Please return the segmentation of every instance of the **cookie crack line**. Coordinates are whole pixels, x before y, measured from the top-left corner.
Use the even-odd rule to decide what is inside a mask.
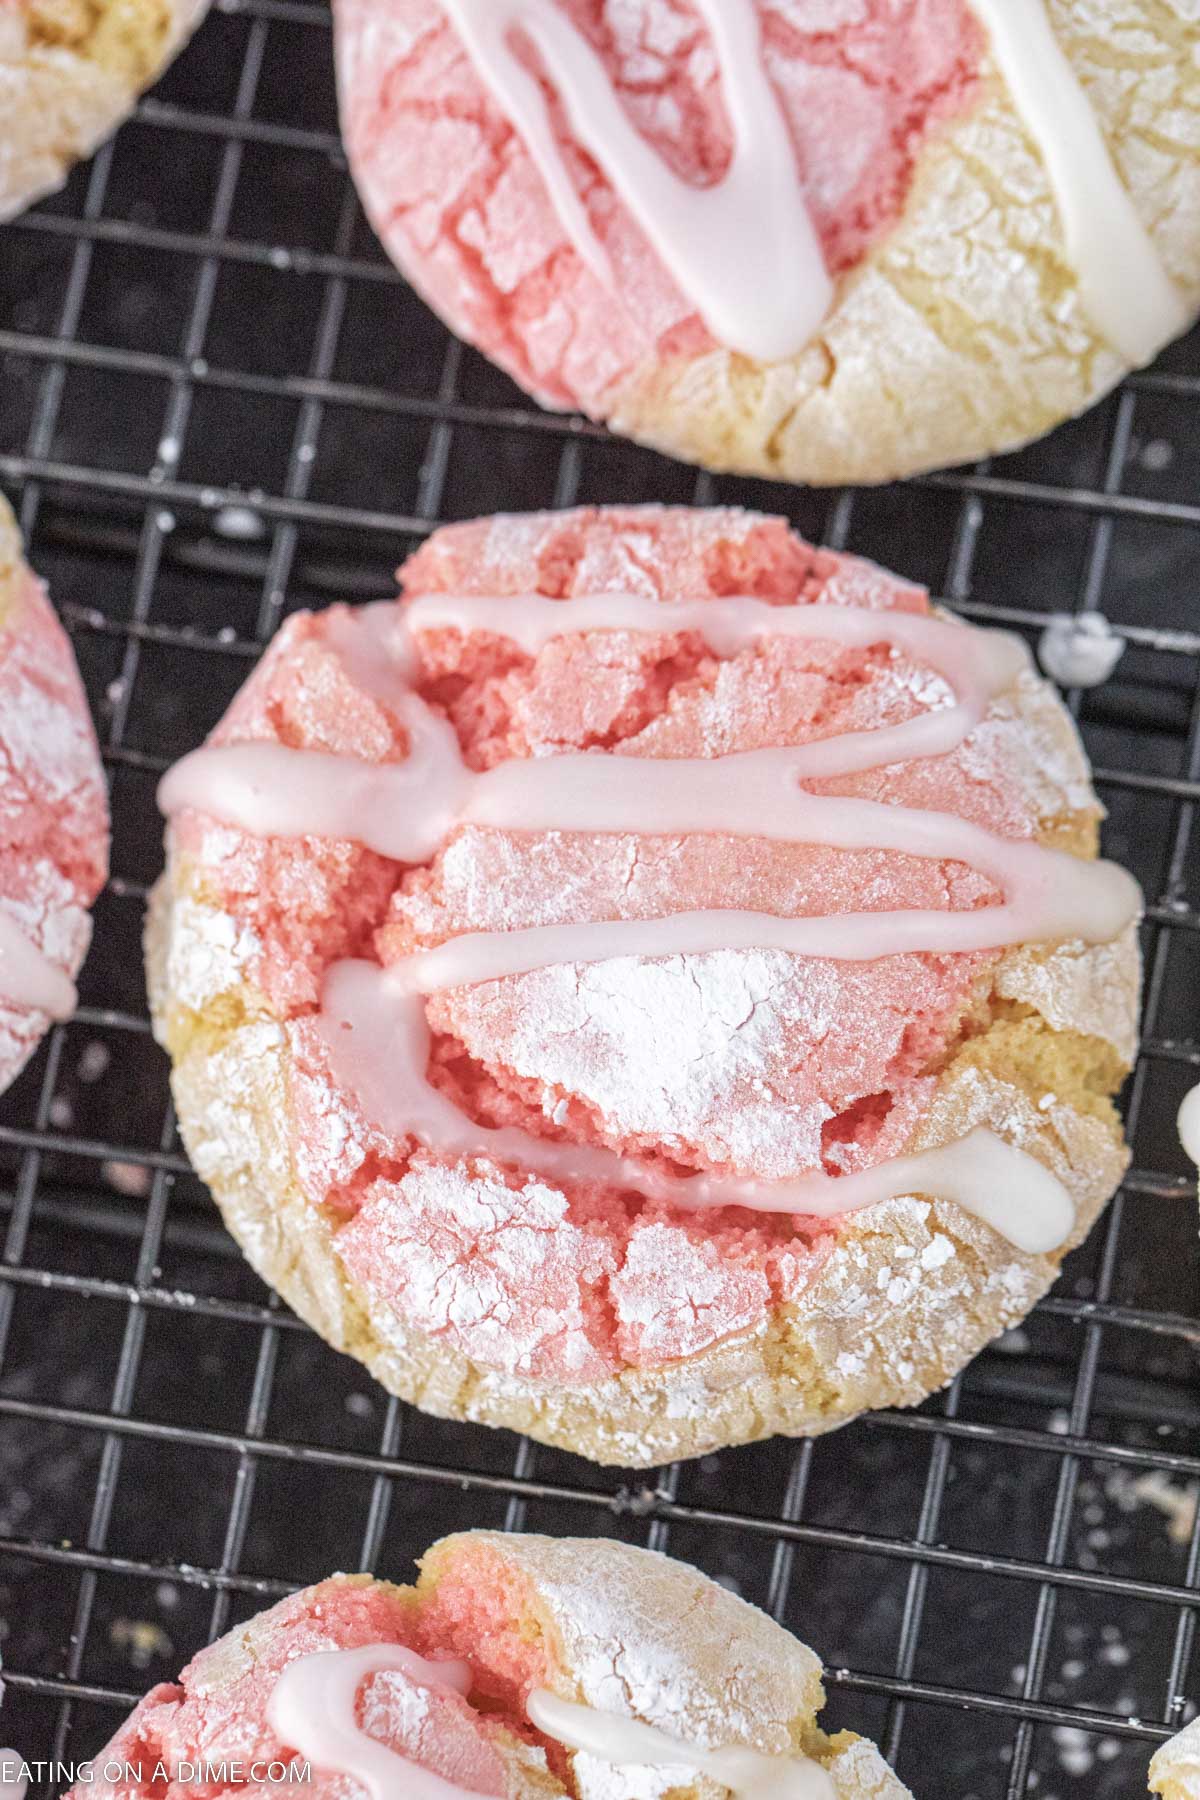
[[[734,1207],[828,1218],[916,1192],[952,1199],[1030,1254],[1049,1253],[1067,1240],[1075,1218],[1072,1198],[1047,1166],[982,1126],[948,1144],[851,1174],[764,1183],[711,1174],[673,1176],[606,1149],[540,1139],[517,1128],[481,1127],[427,1080],[431,1039],[422,1001],[430,992],[555,965],[748,947],[861,962],[900,952],[996,949],[1029,942],[1111,943],[1139,913],[1140,891],[1123,869],[991,834],[954,815],[806,793],[797,784],[950,752],[966,739],[996,699],[1029,673],[1029,655],[1018,639],[940,618],[843,606],[774,606],[747,596],[704,602],[667,602],[613,592],[561,603],[530,594],[503,601],[440,595],[329,615],[326,640],[351,679],[401,721],[410,741],[405,761],[385,764],[260,742],[210,746],[190,755],[163,779],[159,801],[168,816],[188,809],[259,836],[348,838],[402,863],[429,859],[461,823],[519,831],[721,833],[894,851],[973,866],[993,879],[1004,901],[959,913],[912,911],[793,919],[732,909],[466,934],[386,968],[359,959],[337,962],[327,974],[317,1026],[335,1075],[377,1127],[461,1158],[486,1155],[559,1180],[604,1183],[687,1209]],[[533,655],[554,638],[586,632],[699,632],[717,658],[730,659],[770,636],[869,648],[882,644],[933,669],[949,689],[950,702],[898,724],[787,748],[696,758],[636,760],[592,754],[516,759],[479,774],[466,768],[453,727],[416,693],[419,633],[447,629],[505,636]]]

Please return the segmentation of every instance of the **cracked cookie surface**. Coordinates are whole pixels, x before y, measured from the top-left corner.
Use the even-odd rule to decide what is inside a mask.
[[[739,837],[508,831],[461,823],[426,862],[404,866],[348,840],[257,837],[186,811],[174,820],[147,937],[152,995],[190,1153],[253,1264],[333,1343],[364,1360],[388,1387],[434,1412],[512,1426],[603,1460],[642,1465],[776,1432],[819,1432],[871,1406],[917,1401],[1026,1310],[1054,1278],[1061,1255],[1025,1255],[951,1203],[901,1199],[832,1222],[724,1208],[697,1216],[601,1181],[556,1181],[502,1160],[439,1155],[380,1129],[333,1071],[317,1012],[326,972],[344,957],[388,965],[466,933],[734,906],[791,916],[917,908],[961,913],[996,899],[986,876],[934,858]],[[1110,1098],[1131,1058],[1139,965],[1131,931],[1112,944],[886,956],[864,963],[749,949],[557,965],[446,990],[429,997],[430,1083],[478,1123],[625,1153],[648,1167],[772,1179],[852,1173],[987,1126],[1049,1164],[1070,1192],[1078,1241],[1115,1185],[1126,1158]],[[704,756],[886,727],[946,703],[946,684],[902,655],[775,637],[719,662],[696,633],[569,632],[530,655],[499,635],[420,631],[418,690],[452,724],[466,764],[478,770],[573,750],[627,760]],[[867,563],[804,546],[778,519],[649,508],[502,518],[439,531],[401,573],[406,594],[577,596],[628,588],[659,601],[727,595],[926,613],[926,595]],[[997,834],[1094,856],[1098,810],[1073,728],[1050,689],[1030,673],[1000,698],[956,752],[809,784],[828,793],[957,814]],[[393,762],[405,756],[405,726],[338,658],[337,611],[288,621],[216,735]]]
[[[54,967],[73,977],[83,962],[91,937],[90,908],[107,875],[108,843],[107,795],[97,742],[71,646],[40,583],[24,561],[15,520],[0,497],[0,910]],[[7,1087],[21,1070],[49,1026],[47,1014],[33,1007],[0,1000],[0,1091]]]
[[[420,1683],[396,1668],[361,1680],[356,1723],[375,1742],[462,1789],[495,1800],[649,1800],[710,1800],[723,1788],[678,1766],[659,1769],[568,1751],[532,1726],[526,1708],[534,1688],[618,1720],[636,1720],[697,1748],[750,1748],[770,1756],[807,1758],[822,1770],[833,1800],[912,1800],[872,1743],[849,1732],[828,1735],[817,1720],[824,1701],[819,1657],[763,1613],[687,1565],[622,1542],[471,1532],[441,1540],[421,1561],[421,1580],[411,1589],[361,1576],[336,1576],[281,1601],[197,1654],[176,1683],[162,1683],[148,1694],[96,1759],[95,1800],[148,1800],[162,1788],[149,1779],[112,1785],[101,1779],[106,1763],[127,1763],[142,1771],[239,1759],[245,1765],[289,1758],[292,1748],[267,1722],[268,1703],[283,1671],[298,1658],[383,1644],[402,1646],[435,1663],[453,1657],[471,1665],[468,1695]],[[333,1800],[360,1791],[351,1779],[313,1763],[303,1789],[314,1800]],[[234,1787],[217,1779],[203,1789],[214,1796]]]
[[[757,0],[765,62],[794,144],[803,192],[835,291],[825,322],[796,354],[768,363],[717,344],[601,171],[554,115],[572,179],[617,277],[604,282],[578,252],[524,143],[485,88],[436,0],[335,0],[342,129],[362,200],[390,254],[440,315],[547,405],[579,409],[629,435],[711,468],[815,482],[876,481],[983,456],[1028,441],[1094,402],[1126,369],[1087,315],[1048,168],[992,58],[984,31],[966,0]],[[1200,22],[1186,0],[1046,0],[1051,23],[1093,110],[1118,173],[1187,309],[1200,307]],[[673,171],[699,188],[717,181],[729,162],[731,137],[712,48],[696,9],[679,0],[560,0],[605,63],[625,112]]]

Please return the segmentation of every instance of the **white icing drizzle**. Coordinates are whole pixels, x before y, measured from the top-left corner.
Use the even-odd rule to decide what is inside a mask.
[[[1080,859],[1033,844],[999,839],[954,815],[916,812],[879,803],[808,795],[788,785],[788,753],[767,751],[690,764],[685,758],[640,764],[634,789],[614,758],[613,780],[587,807],[468,809],[467,818],[512,829],[553,830],[584,829],[613,832],[717,832],[750,835],[848,849],[877,849],[966,863],[1002,884],[1005,903],[956,912],[914,909],[793,918],[728,908],[707,909],[652,918],[581,922],[466,934],[408,959],[405,979],[418,991],[427,993],[562,963],[589,964],[621,956],[657,957],[729,949],[769,949],[846,961],[872,961],[895,953],[991,951],[1018,943],[1076,939],[1091,944],[1112,942],[1137,911],[1138,891],[1131,877],[1116,865],[1096,863],[1094,886],[1080,880]],[[693,773],[692,808],[672,806]],[[546,766],[532,762],[504,767],[534,770]]]
[[[632,593],[605,593],[560,601],[530,594],[508,599],[434,594],[415,598],[404,607],[409,633],[447,630],[500,636],[534,656],[557,637],[602,631],[637,634],[696,633],[716,657],[726,661],[769,639],[790,639],[864,650],[884,643],[939,673],[953,689],[954,703],[900,724],[868,732],[843,733],[791,752],[795,778],[833,777],[954,750],[982,719],[990,702],[1012,687],[1032,665],[1025,643],[1012,633],[977,631],[952,619],[840,605],[777,605],[749,596],[667,603]]]
[[[1187,1155],[1195,1164],[1200,1165],[1200,1086],[1195,1086],[1185,1096],[1178,1113],[1177,1124],[1180,1140]]]
[[[270,1728],[284,1745],[320,1768],[352,1778],[366,1789],[372,1800],[479,1800],[476,1796],[372,1738],[357,1723],[357,1695],[362,1683],[380,1671],[397,1670],[422,1685],[468,1694],[473,1680],[468,1662],[429,1661],[402,1646],[376,1643],[355,1650],[318,1652],[297,1658],[284,1669],[269,1698],[265,1714]],[[641,1722],[562,1700],[543,1688],[530,1693],[526,1712],[537,1729],[571,1749],[585,1751],[616,1764],[696,1769],[730,1790],[736,1800],[833,1800],[835,1790],[829,1776],[818,1764],[800,1754],[775,1756],[738,1746],[713,1751],[700,1749]]]
[[[773,1755],[740,1745],[712,1750],[702,1749],[643,1722],[563,1700],[543,1688],[532,1691],[527,1702],[528,1717],[541,1732],[568,1747],[617,1765],[694,1770],[729,1790],[736,1800],[835,1800],[836,1791],[831,1777],[818,1763],[800,1753]]]
[[[441,0],[478,73],[524,143],[546,186],[562,227],[585,262],[611,288],[618,280],[575,185],[539,82],[513,49],[515,32],[531,42],[561,101],[574,136],[594,159],[717,342],[767,363],[800,351],[827,314],[834,290],[799,180],[796,152],[780,102],[766,72],[756,0],[693,0],[712,37],[733,137],[730,165],[719,183],[699,187],[680,178],[634,126],[598,53],[553,0]]]
[[[384,969],[349,961],[329,971],[319,1019],[334,1073],[380,1128],[446,1155],[490,1155],[560,1180],[604,1182],[685,1208],[727,1206],[828,1218],[916,1192],[953,1200],[1033,1254],[1063,1243],[1074,1217],[1070,1195],[1042,1164],[981,1127],[960,1141],[850,1175],[762,1183],[709,1175],[678,1177],[610,1151],[479,1126],[426,1081],[430,1042],[421,996],[436,990],[564,963],[747,947],[862,961],[904,951],[953,952],[1059,939],[1110,942],[1137,913],[1140,895],[1130,876],[1110,863],[1086,863],[1033,843],[1001,839],[958,817],[803,791],[797,782],[953,750],[1029,662],[1012,638],[924,616],[842,607],[772,607],[751,599],[667,604],[626,594],[566,602],[527,596],[499,602],[435,597],[330,618],[329,641],[352,675],[401,719],[410,739],[405,761],[387,765],[262,743],[209,747],[186,758],[164,779],[159,800],[169,814],[189,807],[259,835],[348,837],[400,862],[427,861],[459,823],[517,831],[724,833],[900,853],[966,864],[987,875],[1004,895],[1002,903],[959,912],[909,911],[789,918],[730,909],[467,934]],[[425,704],[410,685],[416,670],[410,632],[448,628],[497,632],[534,653],[553,637],[576,631],[700,632],[716,656],[733,656],[774,633],[860,647],[886,643],[935,668],[953,689],[951,704],[899,725],[791,747],[694,758],[630,759],[601,754],[515,759],[480,774],[466,768],[452,727]]]
[[[1028,1254],[1049,1253],[1069,1236],[1075,1209],[1066,1189],[1044,1165],[983,1127],[931,1151],[891,1159],[857,1172],[830,1177],[822,1173],[771,1183],[704,1173],[680,1178],[660,1166],[602,1148],[537,1137],[517,1127],[492,1128],[476,1123],[426,1079],[432,1040],[419,993],[405,992],[402,981],[370,962],[346,961],[335,966],[327,977],[318,1023],[337,1082],[357,1096],[366,1116],[393,1139],[411,1138],[443,1155],[465,1158],[485,1156],[561,1182],[600,1183],[689,1211],[725,1207],[830,1219],[907,1195],[925,1194],[953,1201]]]
[[[413,696],[406,708],[413,754],[403,763],[368,765],[325,753],[257,743],[221,746],[192,753],[163,780],[160,803],[168,814],[190,806],[257,835],[347,837],[395,861],[418,864],[432,856],[457,825],[473,824],[511,831],[661,835],[716,833],[851,850],[886,850],[969,865],[995,880],[1006,896],[1004,904],[957,912],[911,910],[795,918],[718,908],[645,920],[612,920],[468,934],[413,960],[425,992],[562,962],[589,963],[615,956],[756,947],[863,962],[902,952],[957,952],[1067,939],[1109,943],[1138,911],[1139,892],[1131,877],[1114,863],[1089,863],[1040,845],[1000,838],[955,815],[918,811],[871,801],[809,794],[794,784],[805,773],[805,749],[769,749],[703,758],[631,759],[590,754],[514,760],[479,774],[465,768],[452,728]]]
[[[1044,0],[970,0],[989,34],[994,57],[1018,110],[1045,163],[1062,222],[1068,253],[1078,276],[1083,303],[1096,328],[1130,364],[1138,368],[1151,360],[1161,347],[1186,329],[1192,316],[1181,292],[1173,283],[1117,169],[1093,107],[1051,25]]]
[[[410,629],[483,625],[533,649],[570,630],[700,631],[716,655],[732,656],[770,632],[861,647],[884,641],[929,661],[955,683],[956,703],[895,726],[836,736],[803,746],[738,752],[715,758],[638,759],[634,781],[628,759],[597,753],[513,760],[479,774],[466,768],[453,729],[408,686],[412,648],[397,637],[396,609],[333,622],[332,644],[400,718],[409,736],[409,755],[400,763],[371,765],[327,753],[256,743],[210,747],[187,756],[163,780],[159,801],[168,814],[190,806],[259,835],[348,837],[398,862],[424,862],[461,823],[514,831],[660,834],[719,833],[856,850],[875,849],[966,864],[990,876],[1005,896],[1004,904],[955,913],[915,910],[793,919],[731,909],[712,909],[648,920],[614,920],[465,935],[411,960],[410,983],[425,992],[564,962],[754,947],[848,960],[871,960],[899,952],[992,950],[1017,943],[1073,939],[1110,942],[1138,911],[1139,892],[1125,870],[994,835],[956,816],[807,793],[797,783],[949,751],[961,743],[995,697],[1029,665],[1012,638],[930,618],[841,607],[772,607],[746,597],[722,602],[673,605],[621,594],[565,604],[527,596],[492,605],[503,625],[466,600],[412,602],[406,615]],[[395,658],[388,688],[387,653]]]
[[[316,1652],[296,1659],[285,1667],[269,1698],[265,1714],[270,1728],[284,1745],[321,1768],[354,1778],[374,1800],[479,1800],[468,1791],[397,1753],[366,1733],[357,1722],[356,1702],[359,1687],[374,1674],[396,1670],[421,1685],[468,1693],[471,1685],[470,1665],[459,1661],[432,1662],[397,1644],[375,1644],[352,1650]]]
[[[69,977],[29,940],[7,913],[0,911],[0,1001],[41,1011],[54,1020],[65,1020],[74,1013],[77,1002],[76,990]]]
[[[667,603],[629,594],[609,594],[562,602],[529,595],[500,600],[428,596],[399,608],[389,602],[329,619],[328,640],[356,683],[399,717],[409,736],[409,754],[401,764],[367,765],[325,753],[254,743],[205,748],[182,759],[162,782],[159,802],[167,813],[194,805],[246,830],[284,836],[348,834],[393,860],[424,860],[445,838],[453,820],[497,823],[508,806],[522,808],[517,826],[530,829],[528,808],[554,803],[548,788],[541,802],[534,791],[557,782],[560,794],[606,781],[618,805],[629,780],[624,762],[605,777],[598,757],[560,757],[518,774],[516,765],[476,775],[464,769],[453,730],[412,692],[414,632],[448,628],[502,635],[533,654],[553,638],[580,632],[699,633],[715,656],[728,659],[772,634],[860,649],[888,643],[940,673],[954,689],[954,704],[875,731],[846,733],[785,751],[756,752],[741,767],[797,780],[835,777],[955,749],[983,717],[989,702],[1014,684],[1031,660],[1016,637],[925,616],[841,606],[772,606],[749,596],[693,603]],[[719,783],[712,761],[691,760],[687,769]],[[744,830],[745,806],[737,803],[738,831]],[[669,773],[661,778],[664,791],[677,783]]]

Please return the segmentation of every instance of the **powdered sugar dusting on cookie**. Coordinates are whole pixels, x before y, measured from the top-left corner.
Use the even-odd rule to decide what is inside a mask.
[[[1171,1796],[1173,1800],[1191,1800],[1200,1795],[1200,1719],[1196,1719],[1156,1750],[1150,1764],[1150,1783],[1152,1793]]]
[[[870,0],[836,11],[822,0],[792,0],[788,7],[744,0],[726,10],[761,31],[761,51],[740,58],[742,84],[751,79],[763,90],[753,105],[730,91],[728,50],[707,30],[703,10],[663,0],[597,9],[572,0],[549,8],[555,41],[578,27],[576,51],[609,77],[599,89],[613,109],[592,161],[566,140],[587,127],[576,105],[570,135],[560,105],[545,113],[521,58],[504,59],[505,39],[481,52],[478,39],[494,8],[479,12],[458,0],[448,14],[433,0],[382,7],[377,0],[342,0],[335,15],[343,116],[355,179],[386,246],[457,328],[552,403],[597,405],[655,352],[703,350],[713,340],[704,322],[712,282],[694,282],[639,201],[658,181],[681,190],[674,213],[711,208],[737,169],[738,124],[778,122],[774,143],[774,188],[796,217],[779,241],[812,248],[835,274],[852,267],[902,210],[917,155],[930,129],[971,103],[984,37],[963,0]],[[633,191],[605,152],[619,139],[646,165]],[[716,253],[746,266],[729,242],[719,225],[712,234]],[[553,73],[562,60],[544,47],[536,65]],[[778,276],[759,282],[773,300],[787,283]],[[500,96],[487,83],[499,67],[508,84]],[[752,192],[743,214],[752,220],[762,199]],[[529,103],[510,105],[514,81]]]
[[[40,585],[20,560],[20,547],[11,513],[0,501],[0,837],[0,908],[54,972],[73,977],[82,963],[91,935],[87,910],[104,879],[107,863],[107,806],[97,746],[72,651]],[[29,1007],[10,1004],[0,1007],[0,1088],[14,1078],[46,1028],[46,1014]]]
[[[235,1761],[273,1767],[266,1784],[300,1783],[318,1800],[357,1800],[393,1790],[444,1796],[443,1782],[468,1794],[526,1800],[575,1793],[583,1800],[618,1800],[661,1792],[658,1783],[644,1788],[632,1748],[659,1754],[655,1733],[684,1748],[694,1770],[708,1751],[728,1752],[729,1763],[712,1774],[744,1794],[838,1795],[841,1800],[907,1800],[869,1745],[825,1739],[817,1715],[824,1702],[817,1656],[782,1627],[689,1566],[620,1542],[476,1531],[445,1538],[420,1559],[421,1578],[414,1588],[398,1588],[366,1576],[335,1575],[244,1621],[195,1656],[175,1682],[161,1682],[142,1699],[97,1756],[94,1785],[103,1800],[153,1800],[153,1768]],[[579,1757],[569,1772],[552,1744],[563,1705],[578,1723],[585,1708],[614,1757]],[[143,1773],[114,1784],[104,1770],[132,1766]],[[778,1786],[764,1762],[792,1759]],[[628,1731],[637,1722],[650,1729],[634,1741]],[[68,1800],[83,1800],[84,1784],[72,1788]]]
[[[96,1759],[95,1780],[70,1790],[74,1800],[91,1793],[99,1800],[150,1800],[162,1787],[150,1778],[156,1763],[259,1763],[292,1762],[297,1746],[278,1735],[271,1722],[271,1702],[287,1669],[303,1659],[335,1652],[361,1653],[373,1646],[410,1644],[418,1625],[409,1595],[364,1577],[337,1576],[283,1600],[201,1651],[183,1671],[177,1683],[160,1683],[146,1695]],[[425,1686],[398,1668],[365,1675],[357,1690],[356,1719],[371,1743],[475,1795],[500,1796],[535,1792],[547,1785],[545,1752],[518,1740],[501,1722],[483,1716],[449,1686]],[[312,1758],[301,1785],[312,1800],[354,1800],[363,1790],[339,1771]],[[143,1781],[106,1781],[103,1770],[130,1764],[145,1770]]]
[[[580,969],[559,966],[465,991],[432,1010],[480,1061],[509,1069],[522,1083],[538,1085],[542,1109],[552,1121],[559,1105],[586,1107],[597,1132],[609,1141],[651,1144],[686,1162],[700,1154],[709,1167],[730,1166],[764,1180],[782,1180],[819,1166],[824,1158],[839,1168],[853,1167],[852,1139],[824,1141],[823,1129],[837,1115],[839,1098],[849,1103],[887,1075],[901,1088],[915,1021],[927,1016],[936,1037],[939,1010],[936,974],[915,957],[896,970],[886,991],[869,965],[859,981],[836,964],[752,951],[646,960],[621,958]],[[910,1112],[899,1092],[864,1138],[880,1156],[896,1141],[895,1132],[879,1133],[897,1103],[905,1120]]]
[[[497,1559],[529,1574],[562,1639],[562,1660],[580,1700],[599,1711],[638,1717],[708,1749],[737,1741],[771,1753],[792,1749],[788,1726],[797,1713],[818,1704],[820,1662],[808,1647],[779,1631],[765,1616],[685,1566],[659,1557],[646,1566],[644,1550],[614,1557],[615,1546],[543,1539],[515,1540],[511,1549],[490,1534],[484,1539]],[[587,1759],[588,1800],[609,1800],[615,1793],[612,1768]],[[719,1703],[705,1675],[710,1660],[722,1673]]]
[[[484,1364],[528,1377],[558,1376],[569,1381],[594,1381],[610,1371],[615,1361],[589,1318],[602,1278],[613,1270],[615,1258],[610,1245],[573,1225],[565,1196],[537,1180],[509,1184],[484,1166],[475,1171],[418,1164],[397,1183],[378,1182],[368,1191],[354,1220],[340,1231],[339,1250],[346,1267],[370,1290],[384,1295],[420,1328],[435,1336],[448,1331],[464,1350]]]
[[[176,909],[165,975],[174,999],[183,1006],[198,1011],[239,986],[262,955],[262,947],[255,932],[229,913],[185,899]]]
[[[714,1316],[721,1335],[757,1328],[765,1317],[771,1296],[769,1280],[760,1268],[724,1264],[715,1247],[709,1242],[688,1238],[661,1220],[633,1230],[620,1270],[608,1284],[618,1326],[617,1342],[624,1360],[634,1365],[694,1354],[712,1343]]]
[[[309,1202],[329,1223],[343,1270],[370,1295],[373,1310],[470,1356],[496,1394],[523,1382],[598,1383],[760,1337],[829,1265],[838,1234],[788,1219],[715,1214],[701,1224],[633,1196],[432,1158],[410,1140],[389,1140],[334,1081],[311,1028],[311,994],[333,957],[375,953],[386,963],[465,931],[571,919],[655,916],[664,906],[730,904],[798,914],[917,905],[964,912],[992,902],[994,888],[960,863],[715,837],[699,847],[687,841],[465,827],[422,867],[406,871],[344,845],[264,850],[227,831],[207,874],[236,926],[221,948],[286,1016],[292,1161]],[[437,994],[426,1008],[434,1037],[429,1081],[471,1118],[697,1170],[775,1176],[870,1167],[903,1151],[924,1119],[946,1049],[987,993],[1002,959],[988,955],[886,957],[860,966],[734,951],[549,969]],[[483,635],[423,634],[422,695],[450,717],[471,768],[571,751],[624,758],[700,756],[887,725],[948,704],[945,683],[898,657],[774,641],[720,663],[693,636],[565,639],[531,656]],[[920,592],[872,567],[800,547],[779,524],[733,515],[645,512],[485,522],[436,534],[410,567],[414,591],[573,595],[600,581],[663,599],[739,593],[920,611]],[[1036,755],[1027,750],[1023,708],[1040,704],[1034,690],[1000,704],[983,729],[952,755],[837,778],[826,789],[896,805],[961,811],[987,830],[1021,839],[1090,796],[1079,746],[1059,715],[1046,714]],[[346,692],[317,620],[299,622],[235,710],[235,734],[324,748],[356,732],[343,724],[348,709],[366,707],[377,761],[403,755],[403,728],[370,698]],[[845,1319],[883,1300],[917,1315],[923,1275],[938,1275],[929,1342],[948,1344],[958,1330],[945,1293],[969,1297],[977,1268],[952,1279],[958,1243],[944,1234],[932,1250],[914,1240],[913,1267],[892,1267],[882,1288],[868,1257],[869,1293],[844,1288]],[[212,944],[185,951],[198,990],[225,976]],[[702,1417],[707,1399],[673,1372],[668,1407]],[[954,1122],[1014,1129],[1008,1111],[964,1108]],[[1045,1150],[1041,1117],[1018,1121],[1013,1140]],[[1013,1304],[1043,1278],[1014,1258]],[[184,819],[179,842],[203,853],[205,831]],[[927,1378],[928,1356],[913,1361],[913,1394]]]

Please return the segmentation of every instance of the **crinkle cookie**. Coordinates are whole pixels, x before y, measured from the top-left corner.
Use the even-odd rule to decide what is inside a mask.
[[[0,0],[0,221],[13,216],[38,197],[59,187],[75,162],[89,155],[128,114],[142,91],[152,84],[189,36],[207,8],[207,0]]]
[[[38,579],[24,563],[16,524],[6,502],[0,497],[0,968],[0,1092],[17,1076],[53,1019],[70,1017],[76,1000],[72,979],[84,960],[91,934],[90,908],[107,875],[108,827],[106,790],[95,734],[71,646]]]
[[[809,548],[779,521],[745,513],[647,508],[502,517],[440,530],[401,572],[405,603],[290,618],[207,746],[166,778],[169,862],[154,899],[147,938],[153,1008],[190,1154],[251,1262],[329,1342],[363,1360],[388,1388],[434,1413],[512,1427],[602,1461],[645,1465],[775,1433],[818,1433],[872,1407],[916,1403],[1034,1304],[1117,1185],[1127,1159],[1111,1098],[1133,1058],[1139,894],[1122,870],[1094,861],[1099,811],[1070,719],[1018,640],[934,615],[924,592],[857,558]]]
[[[708,467],[817,483],[884,480],[1017,446],[1081,411],[1186,328],[1200,306],[1200,17],[1190,0],[626,0],[334,0],[343,135],[361,196],[390,255],[448,324],[550,407],[580,409],[616,430]]]
[[[1151,1761],[1149,1775],[1150,1791],[1166,1800],[1200,1800],[1200,1719],[1196,1719],[1156,1751]]]
[[[232,1785],[226,1769],[240,1764],[243,1791],[255,1795],[290,1787],[306,1762],[302,1791],[311,1800],[402,1794],[408,1800],[559,1800],[656,1800],[669,1794],[708,1800],[726,1790],[738,1800],[912,1800],[871,1743],[848,1732],[826,1735],[816,1720],[825,1699],[818,1656],[761,1612],[686,1565],[622,1543],[475,1532],[444,1539],[423,1558],[419,1584],[406,1589],[364,1576],[338,1575],[284,1600],[199,1653],[175,1683],[153,1688],[94,1761],[95,1781],[71,1791],[72,1800],[151,1800],[157,1794],[209,1794]],[[128,1763],[130,1778],[109,1782],[103,1769]]]

